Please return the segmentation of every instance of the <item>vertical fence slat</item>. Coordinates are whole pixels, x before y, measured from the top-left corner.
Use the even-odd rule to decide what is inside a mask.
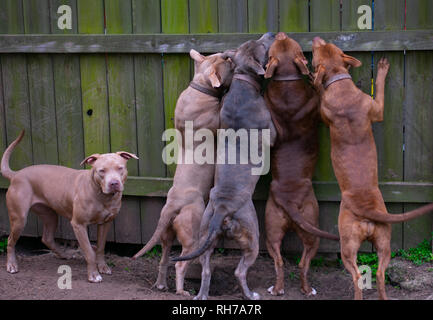
[[[107,59],[109,108],[110,120],[110,134],[111,148],[112,152],[123,150],[130,152],[137,153],[137,138],[134,81],[134,71],[133,56],[128,54],[110,54]],[[123,243],[141,243],[140,202],[136,198],[130,197],[123,197],[121,210],[115,221],[115,236],[116,242]],[[132,10],[131,1],[119,0],[105,0],[106,27],[108,34],[118,33],[123,34],[128,34],[132,33]],[[132,160],[128,162],[128,175],[133,176],[138,176],[138,161]]]
[[[79,55],[57,54],[52,54],[53,61],[54,83],[56,113],[59,165],[80,169],[80,163],[84,158],[84,144],[82,114],[81,92],[80,69]],[[76,0],[50,0],[51,22],[51,29],[53,34],[76,34],[78,29],[77,16],[77,5]],[[72,30],[58,28],[58,18],[62,15],[57,13],[58,8],[62,5],[69,5],[72,10]],[[76,239],[68,218],[60,217],[58,234],[56,235],[63,239]]]
[[[56,113],[54,94],[53,69],[51,56],[47,54],[33,54],[27,56],[27,65],[31,126],[32,144],[33,160],[35,164],[58,164],[57,134]],[[49,4],[48,0],[40,0],[36,1],[23,1],[24,25],[25,34],[49,34],[51,30],[50,25],[50,17]],[[42,235],[42,222],[38,221],[38,235]]]
[[[405,181],[433,181],[433,168],[432,164],[433,152],[433,129],[432,125],[433,121],[432,111],[431,113],[433,97],[432,87],[433,79],[431,70],[433,70],[433,57],[431,52],[415,51],[409,51],[406,56],[405,119],[405,146],[404,177]],[[407,9],[406,26],[408,30],[413,29],[433,29],[433,2],[426,0],[412,0],[407,2]],[[424,239],[431,239],[433,223],[433,215],[429,214],[422,217],[409,221],[404,224],[404,247],[407,248],[415,246]],[[420,206],[418,205],[404,204],[406,212]]]
[[[248,31],[248,11],[247,0],[239,0],[235,1],[231,0],[218,0],[218,11],[219,33],[244,33]]]
[[[190,80],[190,59],[188,55],[182,54],[171,54],[163,56],[163,80],[164,100],[165,122],[165,128],[174,128],[174,112],[176,103],[180,93],[187,87]],[[161,0],[162,33],[189,33],[188,16],[188,0]],[[174,176],[176,165],[167,165],[167,176]]]
[[[274,32],[278,31],[278,0],[248,0],[248,25],[250,33],[257,33]]]
[[[217,1],[211,0],[189,0],[189,9],[190,31],[192,33],[218,33],[218,5]]]
[[[81,91],[83,122],[84,148],[86,156],[96,153],[105,153],[110,152],[110,137],[108,101],[106,70],[106,57],[102,54],[81,54],[80,59]],[[77,0],[78,20],[78,32],[84,34],[96,34],[104,33],[104,5],[103,0],[88,1],[82,0]],[[92,225],[89,229],[89,237],[92,241],[96,240],[96,227]],[[107,237],[107,241],[114,241],[114,228],[111,229]]]
[[[333,0],[310,0],[310,32],[335,31],[340,31],[339,1]],[[330,139],[329,128],[320,122],[318,130],[319,134],[319,155],[313,180],[318,181],[336,181],[330,157]],[[339,204],[334,202],[320,202],[319,207],[319,224],[320,228],[335,234],[338,233],[337,223],[339,210]],[[328,252],[334,252],[339,251],[339,243],[323,239],[321,239],[319,251]]]
[[[378,169],[380,181],[403,181],[403,116],[404,94],[404,52],[374,52],[374,77],[377,73],[377,63],[381,57],[385,56],[390,63],[390,69],[386,81],[385,92],[384,122],[373,124],[373,128],[378,154]],[[404,27],[404,0],[381,0],[374,2],[374,29],[378,31],[389,30],[402,30]],[[403,224],[392,224],[392,230],[391,249],[394,251],[403,248]],[[386,203],[387,208],[390,213],[399,213],[403,212],[403,205],[399,203]]]
[[[309,5],[308,1],[286,0],[279,0],[279,30],[286,32],[309,32]]]
[[[135,90],[137,114],[137,127],[139,162],[139,176],[147,176],[162,177],[166,175],[166,167],[162,161],[161,155],[164,144],[161,138],[164,130],[164,108],[162,74],[162,62],[161,55],[153,54],[138,54],[134,56],[135,80]],[[160,0],[142,1],[133,0],[133,33],[161,33]],[[141,228],[141,241],[146,243],[154,232],[160,213],[160,209],[149,208],[149,202],[152,202],[152,198],[145,197],[141,199],[140,206]],[[165,198],[158,198],[154,200],[162,207]],[[142,23],[148,19],[152,20],[154,23]]]

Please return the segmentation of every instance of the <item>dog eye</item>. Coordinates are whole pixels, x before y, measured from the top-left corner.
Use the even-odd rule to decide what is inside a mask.
[[[124,167],[123,166],[119,166],[118,169],[119,171],[123,171]]]
[[[104,174],[105,172],[105,170],[103,169],[99,169],[98,172],[100,174]]]

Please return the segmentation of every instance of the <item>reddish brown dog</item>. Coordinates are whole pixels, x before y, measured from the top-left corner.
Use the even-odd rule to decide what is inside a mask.
[[[338,240],[338,237],[314,230],[310,225],[317,227],[319,223],[319,209],[312,185],[312,178],[318,153],[318,146],[317,125],[320,120],[319,107],[319,95],[302,79],[302,74],[308,75],[307,61],[299,44],[281,31],[276,35],[276,39],[269,51],[269,58],[265,78],[272,78],[265,93],[265,101],[271,113],[278,134],[276,143],[272,149],[271,155],[272,181],[265,215],[266,241],[267,248],[275,263],[276,279],[276,284],[267,290],[273,295],[279,295],[284,294],[284,279],[283,262],[280,251],[281,244],[286,232],[290,229],[294,230],[302,241],[304,249],[299,266],[301,270],[301,290],[305,295],[317,294],[315,290],[308,284],[307,275],[311,260],[316,253],[319,245],[319,238],[310,232],[314,232],[317,235]]]
[[[376,147],[370,123],[383,120],[385,79],[390,65],[387,60],[383,58],[379,61],[376,82],[376,96],[374,100],[355,86],[348,73],[349,66],[356,67],[361,66],[361,62],[354,58],[345,54],[336,46],[316,37],[313,41],[313,66],[315,70],[315,77],[314,84],[319,91],[321,96],[320,112],[323,120],[329,125],[331,141],[331,157],[334,170],[342,195],[338,224],[339,228],[342,260],[346,268],[351,274],[353,279],[355,292],[355,299],[362,299],[362,287],[359,282],[361,276],[357,266],[357,251],[364,240],[370,241],[376,248],[379,260],[377,272],[377,286],[380,299],[387,299],[385,288],[385,272],[390,260],[391,223],[406,221],[433,210],[433,203],[403,214],[388,214],[383,198],[378,186],[378,172]]]

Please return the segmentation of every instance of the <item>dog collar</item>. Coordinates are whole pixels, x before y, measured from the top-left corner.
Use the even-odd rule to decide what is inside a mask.
[[[190,87],[203,93],[219,99],[221,96],[220,92],[219,91],[215,89],[211,89],[204,87],[200,85],[195,82],[191,81],[189,85]]]
[[[332,77],[324,84],[324,86],[325,90],[328,86],[337,81],[345,79],[351,79],[353,78],[349,75],[351,74],[338,74]]]
[[[260,92],[261,88],[260,84],[253,78],[251,76],[243,74],[235,74],[233,77],[233,79],[236,79],[241,80],[247,82],[253,86],[256,90]]]
[[[288,81],[301,80],[302,78],[302,76],[298,74],[291,74],[293,75],[289,75],[275,76],[271,79],[273,80],[280,81]]]

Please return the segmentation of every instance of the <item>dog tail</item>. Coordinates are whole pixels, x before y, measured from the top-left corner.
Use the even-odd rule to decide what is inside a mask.
[[[143,255],[154,247],[158,242],[170,223],[172,223],[173,218],[176,216],[177,210],[171,206],[173,204],[167,204],[162,210],[160,218],[156,229],[150,240],[146,244],[142,249],[133,256],[133,259],[137,259],[139,257]]]
[[[367,210],[361,212],[355,208],[350,204],[349,205],[349,209],[356,215],[362,218],[365,218],[376,222],[383,223],[398,223],[408,221],[433,211],[433,203],[431,203],[411,211],[404,213],[396,214],[392,214],[375,211],[371,211]],[[345,203],[349,203],[351,202],[349,201]]]
[[[286,201],[282,201],[278,196],[273,195],[275,202],[286,211],[290,218],[301,228],[305,231],[319,237],[328,239],[336,241],[340,241],[339,236],[331,234],[322,230],[321,230],[307,222],[297,209],[292,207],[288,205]]]
[[[215,240],[221,232],[221,226],[223,221],[225,217],[225,215],[219,214],[214,214],[211,219],[209,225],[209,230],[207,239],[205,241],[201,247],[195,251],[185,256],[182,256],[175,258],[172,259],[173,262],[191,260],[196,258],[203,254],[211,245]]]
[[[21,141],[24,135],[25,131],[23,130],[22,130],[19,135],[8,147],[5,151],[1,160],[1,174],[6,178],[10,180],[11,180],[14,175],[15,175],[15,171],[11,170],[9,164],[9,160],[12,153],[17,144]]]

